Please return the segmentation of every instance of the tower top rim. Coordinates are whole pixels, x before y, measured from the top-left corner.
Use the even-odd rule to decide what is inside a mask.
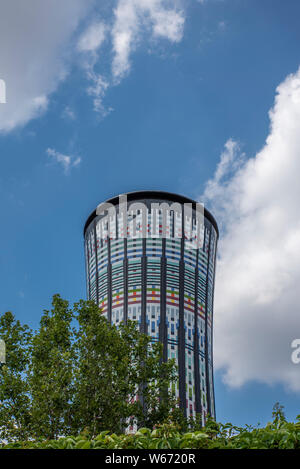
[[[115,205],[119,205],[119,198],[122,194],[127,196],[127,201],[131,202],[135,200],[146,199],[153,199],[162,200],[181,203],[181,204],[188,203],[196,204],[196,201],[186,196],[170,192],[151,190],[146,190],[142,191],[135,191],[117,195],[102,202],[105,203],[109,203]],[[219,231],[217,223],[215,219],[211,213],[204,206],[204,216],[211,222],[215,229],[219,239]],[[87,219],[87,220],[84,226],[84,237],[88,227],[92,221],[96,218],[96,209],[94,209]]]

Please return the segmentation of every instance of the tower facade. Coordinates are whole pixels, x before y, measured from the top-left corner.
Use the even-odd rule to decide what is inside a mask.
[[[205,209],[198,211],[199,205],[195,201],[179,195],[164,192],[142,191],[122,195],[111,199],[100,205],[90,216],[85,224],[84,233],[87,287],[88,298],[95,301],[110,322],[117,325],[122,321],[132,320],[138,321],[141,332],[149,334],[153,341],[162,341],[164,359],[174,358],[178,366],[178,378],[176,392],[182,409],[187,417],[201,414],[204,422],[208,414],[215,418],[212,343],[213,345],[213,301],[218,227],[212,215]]]

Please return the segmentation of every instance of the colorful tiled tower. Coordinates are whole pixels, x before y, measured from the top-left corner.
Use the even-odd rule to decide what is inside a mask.
[[[117,324],[122,321],[133,320],[138,321],[141,332],[151,335],[153,341],[162,341],[164,349],[164,358],[175,358],[178,365],[177,393],[181,407],[187,417],[202,414],[204,422],[208,414],[215,418],[212,338],[214,284],[218,233],[218,227],[212,215],[204,208],[201,227],[197,227],[196,202],[186,197],[170,193],[153,191],[141,191],[126,194],[126,213],[120,201],[121,195],[104,202],[111,209],[100,215],[97,208],[90,216],[85,225],[84,232],[88,298],[97,302],[104,314],[111,323]],[[191,244],[186,234],[186,227],[198,228],[202,240],[196,249],[191,249]],[[186,216],[184,207],[191,206],[190,216]],[[138,210],[141,206],[145,207],[144,211]]]

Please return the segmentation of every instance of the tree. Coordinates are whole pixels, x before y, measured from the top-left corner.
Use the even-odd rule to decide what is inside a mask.
[[[171,385],[177,381],[177,370],[174,359],[163,363],[163,347],[161,343],[153,342],[150,336],[140,333],[137,328],[137,323],[132,321],[125,325],[123,322],[120,326],[120,335],[127,345],[127,354],[129,366],[127,366],[127,378],[129,386],[130,411],[132,416],[132,420],[139,426],[151,428],[157,424],[166,421],[171,415],[177,404],[175,393],[175,388]]]
[[[87,427],[93,436],[100,431],[108,428],[116,430],[120,428],[120,424],[123,404],[121,396],[124,396],[124,386],[122,386],[122,347],[117,330],[109,325],[105,318],[101,316],[101,312],[94,302],[81,301],[74,306],[79,326],[76,336],[76,352],[77,366],[75,372],[75,391],[73,409],[73,429],[76,434]]]
[[[276,402],[273,407],[272,415],[273,419],[273,422],[276,427],[276,428],[280,428],[282,424],[284,424],[286,421],[284,410],[284,406],[283,406],[278,402]]]
[[[139,425],[147,423],[157,423],[158,419],[165,417],[174,405],[175,400],[171,398],[171,391],[166,394],[163,404],[160,400],[160,386],[168,387],[170,382],[175,376],[173,362],[161,363],[162,359],[161,347],[155,344],[151,347],[151,338],[137,331],[137,323],[121,324],[118,328],[109,324],[103,316],[95,303],[82,301],[75,306],[79,325],[79,329],[76,337],[77,361],[78,365],[76,373],[74,408],[73,413],[76,417],[75,428],[77,432],[84,428],[88,428],[93,436],[104,430],[120,432],[127,426],[130,420],[135,421]],[[143,397],[138,396],[143,390]]]
[[[1,367],[0,372],[0,438],[11,440],[25,439],[29,437],[32,423],[31,414],[31,409],[28,383],[26,377],[28,369],[30,357],[29,347],[32,335],[31,331],[26,325],[22,326],[19,321],[15,319],[14,315],[9,311],[0,316],[0,338],[6,343],[6,364]]]
[[[0,390],[0,436],[10,440],[24,438],[41,438],[56,439],[61,436],[81,433],[86,428],[93,437],[103,430],[121,432],[131,424],[151,427],[168,419],[176,407],[176,402],[172,384],[176,381],[176,370],[174,361],[162,362],[162,345],[152,342],[151,337],[140,333],[136,322],[123,323],[116,327],[108,322],[94,302],[81,300],[70,310],[68,302],[57,295],[53,295],[52,310],[43,312],[39,329],[34,333],[17,321],[11,313],[7,313],[0,318],[0,338],[6,341],[7,355],[7,364],[1,369]],[[77,320],[77,328],[73,324],[73,320]]]
[[[68,301],[64,300],[58,295],[54,295],[51,312],[45,310],[42,316],[39,329],[32,339],[29,385],[32,399],[32,424],[34,435],[40,437],[56,438],[59,436],[68,434],[71,426],[71,404],[73,396],[73,384],[74,362],[73,330],[71,325],[73,317],[73,313],[69,306]]]

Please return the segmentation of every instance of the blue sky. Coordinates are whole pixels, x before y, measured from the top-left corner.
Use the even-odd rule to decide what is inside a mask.
[[[288,417],[293,419],[300,411],[300,370],[289,362],[290,341],[300,333],[295,287],[300,276],[292,251],[300,240],[298,228],[297,183],[293,178],[299,168],[298,156],[300,103],[299,98],[300,32],[299,25],[300,5],[297,0],[181,0],[175,1],[143,0],[145,8],[137,7],[135,0],[116,0],[97,7],[93,1],[66,1],[61,8],[58,2],[28,0],[26,13],[17,20],[15,6],[22,8],[20,0],[0,1],[0,78],[6,81],[7,104],[0,104],[0,196],[2,229],[0,258],[1,312],[12,310],[18,319],[36,328],[43,308],[49,308],[52,294],[59,293],[72,302],[86,296],[83,242],[83,228],[86,218],[99,202],[119,193],[142,189],[154,189],[175,192],[207,202],[221,225],[220,266],[216,288],[216,364],[215,369],[217,419],[238,424],[265,422],[270,418],[273,404],[278,400],[285,406]],[[283,250],[272,238],[274,206],[282,219],[282,226],[294,228],[278,233],[278,239],[285,239]],[[284,168],[272,176],[270,187],[262,168],[263,161]],[[276,187],[284,189],[287,199],[274,205]],[[256,230],[247,235],[253,228],[244,221],[257,216]],[[289,218],[284,218],[291,200],[295,202]],[[239,237],[237,242],[231,224],[237,224]],[[256,190],[268,213],[254,197]],[[248,247],[254,240],[258,257]],[[132,39],[126,44],[120,42],[125,34]],[[272,172],[265,163],[267,176]]]

